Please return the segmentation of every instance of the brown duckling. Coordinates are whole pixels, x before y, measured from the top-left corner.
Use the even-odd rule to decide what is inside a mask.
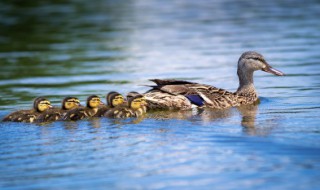
[[[95,115],[96,117],[100,117],[104,115],[107,111],[118,106],[122,105],[126,103],[123,96],[119,93],[114,91],[112,91],[107,94],[106,99],[107,105],[101,105],[98,107],[98,111]]]
[[[39,116],[36,120],[38,122],[47,122],[56,121],[62,119],[64,116],[68,111],[78,107],[81,106],[80,103],[79,99],[75,97],[67,97],[62,100],[62,104],[61,108],[54,108],[47,110]]]
[[[33,105],[33,109],[27,110],[22,110],[14,112],[6,116],[3,120],[4,121],[22,122],[26,122],[31,123],[35,122],[38,117],[44,112],[49,109],[52,108],[50,101],[43,97],[37,97],[34,101]]]
[[[143,105],[142,108],[144,111],[145,114],[147,110],[147,101],[145,97],[141,94],[140,93],[135,91],[132,91],[128,93],[127,96],[127,100],[128,100],[134,97],[139,95],[143,96],[141,99]]]
[[[92,95],[87,98],[86,107],[81,107],[75,108],[71,110],[66,113],[62,120],[80,120],[86,118],[95,116],[98,110],[98,107],[103,104],[100,99],[97,95]]]
[[[107,111],[104,115],[105,117],[114,118],[123,118],[134,117],[138,117],[146,113],[146,101],[142,95],[140,94],[139,94],[132,97],[128,100],[128,105],[130,106],[124,106],[116,107]]]

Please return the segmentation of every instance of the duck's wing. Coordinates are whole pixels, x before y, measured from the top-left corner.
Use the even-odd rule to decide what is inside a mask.
[[[124,107],[117,107],[115,108],[109,109],[104,115],[104,117],[113,118],[125,118],[134,117],[135,115],[134,111],[132,109]]]
[[[189,100],[195,104],[199,102],[203,103],[203,106],[208,107],[220,109],[234,106],[238,106],[238,96],[234,93],[228,91],[224,89],[214,87],[209,85],[204,85],[199,84],[195,85],[191,85],[187,87],[193,90],[191,94],[185,94],[185,95]],[[200,102],[202,98],[203,102]]]
[[[14,112],[13,112],[4,117],[2,121],[17,121],[19,117],[20,117],[26,114],[31,113],[34,111],[32,110],[19,110]]]
[[[36,118],[36,117],[38,114],[33,110],[21,110],[8,114],[10,115],[5,116],[2,121],[6,121],[19,122],[28,122],[32,123]]]
[[[50,122],[60,120],[63,115],[63,113],[61,109],[57,108],[53,108],[48,110],[43,113],[42,113],[36,118],[36,122]]]
[[[35,122],[36,119],[39,115],[39,113],[33,110],[26,110],[24,111],[20,114],[14,117],[13,117],[11,121],[16,122],[22,122],[31,123]]]
[[[86,108],[84,107],[79,107],[68,111],[63,117],[62,120],[72,120],[74,121],[83,119],[87,117],[88,117],[88,115],[86,111]]]
[[[95,113],[93,117],[100,117],[104,115],[109,109],[112,109],[108,106],[105,105],[99,106],[96,115]]]
[[[186,81],[164,80],[156,79],[152,79],[152,81],[156,81],[155,83],[160,85],[155,86],[152,90],[148,91],[145,95],[148,102],[152,100],[151,105],[159,102],[163,105],[167,105],[168,108],[173,104],[178,101],[173,99],[180,95],[184,97],[192,104],[200,107],[202,106],[216,108],[224,108],[232,106],[236,106],[237,102],[236,100],[237,96],[233,93],[223,89],[217,88],[213,86],[195,83]],[[172,101],[166,99],[165,103],[161,103],[165,97],[169,97]],[[186,104],[185,100],[182,101]]]
[[[159,86],[164,85],[175,85],[190,84],[197,84],[192,82],[182,80],[166,79],[151,79],[149,80],[155,83]]]

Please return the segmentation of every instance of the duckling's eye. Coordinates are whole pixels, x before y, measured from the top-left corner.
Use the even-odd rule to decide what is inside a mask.
[[[47,101],[43,101],[43,102],[40,103],[42,104],[51,105],[51,103]]]
[[[135,103],[141,103],[141,99],[137,100],[134,100]]]
[[[118,99],[122,100],[124,98],[121,96],[116,96],[114,99],[120,100]]]

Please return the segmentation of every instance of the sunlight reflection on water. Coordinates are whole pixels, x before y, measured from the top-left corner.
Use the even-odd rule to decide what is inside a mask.
[[[223,189],[237,189],[241,186],[246,189],[316,189],[319,185],[319,157],[320,153],[319,132],[320,101],[318,97],[320,86],[319,73],[320,25],[318,20],[320,4],[316,1],[223,1],[103,1],[92,3],[88,1],[66,2],[50,2],[0,3],[0,66],[0,96],[0,118],[12,111],[29,107],[35,96],[47,96],[55,105],[59,105],[62,98],[68,95],[78,96],[83,103],[87,95],[98,94],[104,98],[107,92],[114,90],[124,93],[133,90],[143,92],[148,90],[149,78],[176,78],[209,84],[233,91],[237,90],[236,62],[243,51],[254,50],[262,53],[270,64],[288,75],[280,78],[261,72],[255,72],[255,84],[261,100],[260,104],[220,111],[198,110],[183,112],[161,112],[149,113],[145,118],[124,120],[96,119],[74,122],[58,122],[46,124],[1,123],[0,146],[0,187],[9,189],[30,188],[83,188],[156,189],[180,188],[185,189],[210,189],[214,186]]]

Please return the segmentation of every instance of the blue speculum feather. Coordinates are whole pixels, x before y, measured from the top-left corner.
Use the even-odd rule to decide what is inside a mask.
[[[199,106],[203,106],[204,104],[204,100],[198,95],[186,95],[186,99],[187,97],[191,103],[196,105]]]

